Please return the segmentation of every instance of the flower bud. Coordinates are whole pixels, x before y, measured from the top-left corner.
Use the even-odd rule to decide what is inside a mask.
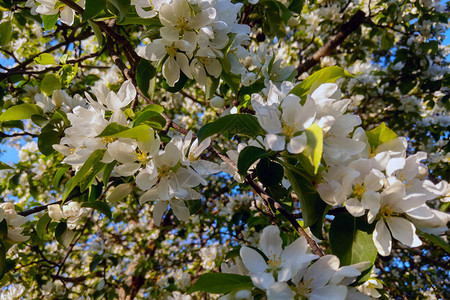
[[[225,102],[223,98],[218,96],[214,96],[216,97],[213,97],[210,101],[212,107],[218,108],[222,108],[224,106],[224,102]]]
[[[60,221],[63,216],[63,213],[59,204],[48,205],[48,214],[50,218],[56,221]]]

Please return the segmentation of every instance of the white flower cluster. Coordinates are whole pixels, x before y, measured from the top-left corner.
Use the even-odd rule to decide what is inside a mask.
[[[347,299],[351,296],[361,299],[367,298],[355,289],[348,286],[360,275],[362,270],[368,266],[365,262],[356,265],[340,267],[339,259],[333,255],[326,255],[313,262],[319,257],[311,253],[306,240],[302,236],[283,249],[279,229],[275,226],[268,226],[263,231],[260,238],[258,249],[263,253],[265,257],[252,248],[243,245],[239,253],[245,268],[238,264],[230,268],[223,265],[222,271],[244,275],[248,274],[256,287],[265,291],[268,299],[296,299],[301,296],[311,300],[331,298],[336,299]],[[243,290],[238,292],[244,294]],[[223,299],[228,299],[226,295]]]
[[[359,117],[354,115],[344,114],[351,99],[342,99],[337,85],[332,83],[322,84],[307,96],[306,100],[302,105],[300,97],[289,93],[294,86],[289,82],[283,82],[280,90],[271,82],[266,97],[256,94],[252,94],[252,106],[256,112],[256,116],[260,125],[268,133],[264,139],[264,148],[276,151],[286,150],[291,153],[296,154],[303,152],[308,142],[305,131],[315,124],[323,130],[324,136],[324,156],[327,161],[339,161],[359,152],[364,149],[365,144],[347,137],[361,121]]]
[[[362,123],[358,116],[345,113],[350,100],[341,100],[337,84],[322,84],[308,96],[302,106],[299,96],[288,94],[293,86],[285,82],[279,91],[272,83],[268,91],[266,100],[259,94],[252,94],[252,104],[261,127],[268,132],[264,139],[260,138],[265,148],[275,151],[287,151],[294,154],[302,153],[308,143],[305,131],[316,123],[324,132],[324,159],[329,169],[321,174],[324,181],[318,185],[318,191],[324,201],[333,206],[344,205],[351,214],[357,217],[367,214],[368,223],[376,222],[373,239],[380,255],[389,255],[392,248],[392,237],[411,247],[420,246],[421,242],[415,232],[417,225],[422,230],[441,235],[447,228],[446,224],[450,219],[449,214],[430,208],[426,202],[444,196],[448,189],[448,185],[445,181],[435,184],[425,178],[428,174],[427,167],[420,162],[428,158],[424,151],[410,156],[406,156],[407,144],[406,139],[400,137],[389,140],[375,148],[370,146],[367,133],[361,127],[355,128]]]
[[[219,59],[224,57],[222,50],[229,44],[230,34],[235,34],[237,40],[241,36],[247,37],[251,29],[246,25],[237,24],[237,15],[243,3],[234,4],[229,0],[211,0],[207,1],[189,0],[174,0],[161,4],[159,10],[159,18],[163,26],[160,30],[161,38],[153,41],[146,46],[143,56],[152,61],[160,61],[167,57],[163,62],[162,72],[169,86],[173,86],[180,78],[180,69],[189,79],[194,79],[205,86],[207,74],[218,79],[223,69]]]
[[[407,143],[405,138],[400,137],[387,141],[376,148],[370,147],[366,133],[362,128],[357,128],[353,135],[353,139],[366,143],[364,149],[349,159],[329,166],[328,170],[322,174],[324,181],[318,185],[318,191],[324,201],[334,206],[343,204],[351,214],[358,217],[367,214],[368,223],[376,222],[373,239],[379,253],[385,256],[390,254],[392,247],[392,237],[406,245],[412,247],[421,245],[421,241],[415,232],[417,226],[422,230],[441,235],[447,228],[446,224],[450,219],[449,214],[430,208],[426,202],[441,197],[447,192],[448,184],[444,181],[435,184],[425,178],[428,174],[427,167],[420,162],[427,158],[426,152],[419,152],[413,155],[407,156],[406,151]]]
[[[61,207],[59,204],[48,205],[48,214],[50,218],[54,220],[59,222],[62,218],[66,218],[67,224],[68,229],[72,230],[77,229],[80,218],[88,214],[90,210],[89,208],[82,208],[78,202],[71,202]]]
[[[17,214],[13,203],[10,202],[0,203],[0,222],[6,220],[7,225],[8,229],[7,237],[7,241],[14,244],[23,242],[29,239],[29,236],[22,235],[23,228],[21,227],[26,221],[26,217]]]
[[[178,218],[185,221],[189,218],[189,210],[183,200],[201,199],[201,195],[192,189],[200,184],[205,185],[206,181],[201,177],[220,172],[220,165],[200,159],[200,155],[209,146],[211,139],[206,139],[199,144],[197,139],[193,141],[193,135],[191,131],[183,138],[179,136],[174,138],[161,149],[161,142],[159,137],[152,129],[140,136],[139,140],[129,138],[97,137],[109,124],[114,122],[123,126],[128,126],[128,121],[122,110],[136,97],[136,89],[129,80],[122,84],[117,94],[111,91],[102,83],[93,88],[98,102],[94,101],[90,95],[86,94],[90,105],[88,107],[78,106],[73,109],[73,113],[68,113],[67,116],[71,123],[70,127],[65,130],[65,135],[59,144],[52,146],[58,151],[66,156],[63,162],[78,168],[83,165],[90,155],[95,151],[101,149],[106,150],[101,162],[106,163],[117,162],[113,170],[113,176],[131,176],[135,175],[136,185],[145,192],[140,199],[140,203],[159,200],[153,210],[155,222],[159,226],[163,214],[169,204]],[[109,198],[114,202],[124,198],[131,190],[131,185],[123,184],[118,187]],[[108,120],[106,115],[111,115]]]
[[[74,21],[75,11],[71,8],[57,0],[27,0],[26,6],[31,8],[31,13],[35,15],[38,14],[50,16],[60,13],[60,18],[61,22],[68,25],[72,25]],[[73,1],[83,8],[84,8],[85,4],[85,0],[78,1]]]

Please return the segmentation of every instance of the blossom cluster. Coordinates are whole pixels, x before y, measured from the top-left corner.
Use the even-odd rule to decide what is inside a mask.
[[[347,299],[351,296],[360,299],[368,298],[353,288],[349,287],[367,266],[366,263],[340,267],[339,259],[333,255],[326,255],[322,257],[312,254],[305,238],[301,237],[282,249],[283,244],[278,227],[272,225],[264,228],[260,237],[258,251],[247,246],[242,246],[240,253],[243,265],[239,262],[231,267],[226,264],[222,264],[222,272],[233,273],[250,276],[255,287],[265,291],[268,299],[296,299],[301,296],[311,300],[324,299],[332,296],[333,299]],[[233,292],[247,295],[251,293],[242,291]],[[234,299],[229,294],[222,299]]]
[[[71,113],[66,114],[71,124],[65,131],[65,135],[59,143],[52,146],[65,156],[63,162],[77,168],[81,167],[96,150],[105,150],[101,162],[107,164],[115,162],[112,177],[124,177],[135,176],[135,185],[144,192],[139,200],[141,204],[151,201],[157,201],[153,211],[155,223],[159,225],[169,203],[177,218],[186,221],[189,217],[189,211],[184,200],[201,199],[201,195],[192,188],[201,184],[205,185],[206,181],[201,177],[220,172],[220,165],[199,158],[212,141],[208,138],[199,144],[197,139],[193,140],[193,135],[191,131],[183,138],[179,136],[174,137],[161,148],[160,136],[149,127],[138,138],[118,137],[98,137],[107,126],[115,123],[126,127],[130,124],[122,110],[136,97],[136,89],[130,81],[125,81],[117,93],[111,91],[103,84],[99,84],[93,89],[97,102],[88,94],[86,94],[88,101],[80,101],[81,105],[74,107]],[[119,186],[111,199],[116,201],[124,197],[131,192],[132,185],[126,183]],[[62,215],[58,210],[55,219],[60,219]]]
[[[305,98],[304,102],[297,96],[289,93],[293,86],[288,82],[284,82],[279,90],[272,83],[265,98],[258,94],[252,94],[252,106],[257,113],[258,122],[267,133],[260,141],[265,148],[274,151],[287,151],[294,154],[302,153],[308,142],[306,132],[314,124],[322,129],[324,138],[323,157],[327,168],[321,173],[322,181],[317,187],[321,197],[328,205],[335,206],[344,205],[353,216],[358,217],[367,214],[367,221],[371,224],[376,222],[373,239],[379,253],[386,256],[390,254],[392,247],[392,237],[411,247],[420,246],[421,242],[416,233],[416,226],[422,230],[438,234],[445,232],[447,223],[450,219],[449,214],[429,207],[427,201],[442,198],[449,190],[446,180],[436,184],[425,178],[428,174],[427,167],[421,162],[427,158],[427,153],[421,152],[407,156],[407,142],[405,138],[397,136],[382,125],[379,130],[385,129],[392,137],[376,146],[369,141],[370,132],[366,132],[362,127],[358,127],[361,123],[359,116],[346,113],[350,100],[341,98],[338,86],[332,83],[322,84]]]
[[[29,236],[24,236],[21,231],[25,228],[21,227],[26,221],[26,217],[19,215],[16,211],[13,203],[9,202],[5,202],[0,204],[0,222],[6,221],[7,231],[7,237],[5,237],[8,242],[14,244],[23,242],[29,239]]]
[[[159,8],[159,18],[163,26],[160,30],[161,38],[154,40],[146,46],[141,55],[149,60],[162,62],[162,73],[169,86],[173,86],[180,78],[180,69],[189,79],[195,79],[200,85],[206,85],[206,79],[207,75],[218,78],[222,71],[222,65],[220,61],[224,56],[223,49],[229,44],[231,35],[235,35],[235,41],[248,38],[250,31],[248,25],[237,24],[237,15],[243,3],[234,4],[228,0],[207,1],[185,0],[174,0],[162,4]],[[241,45],[236,45],[231,51]],[[239,58],[243,58],[242,54]]]

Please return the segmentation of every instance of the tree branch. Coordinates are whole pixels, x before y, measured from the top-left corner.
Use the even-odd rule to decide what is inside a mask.
[[[339,32],[334,36],[322,47],[303,63],[297,67],[297,73],[298,79],[303,73],[307,71],[320,62],[321,58],[329,55],[344,41],[346,37],[356,30],[366,19],[365,13],[359,9],[356,13],[347,23],[343,24]]]

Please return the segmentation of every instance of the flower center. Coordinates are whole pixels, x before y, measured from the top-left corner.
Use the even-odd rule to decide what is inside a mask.
[[[116,139],[117,138],[111,137],[102,137],[101,139],[103,144],[106,144],[114,142]]]
[[[135,154],[136,156],[136,160],[142,163],[144,163],[148,162],[149,158],[148,159],[147,153],[143,152],[139,149],[137,149]]]
[[[169,166],[165,165],[164,165],[159,168],[157,168],[158,173],[161,178],[166,177],[168,177],[169,176],[171,172],[171,168]]]
[[[166,47],[166,50],[169,55],[169,56],[173,57],[177,54],[177,50],[174,46],[173,44],[172,46],[168,47]]]
[[[297,295],[305,297],[307,299],[309,299],[309,296],[312,291],[312,289],[310,286],[312,279],[311,280],[303,282],[304,281],[299,282],[297,286]]]
[[[391,217],[394,213],[393,209],[392,208],[388,203],[387,205],[383,206],[380,210],[380,214],[383,218],[387,218]]]
[[[274,254],[272,259],[269,259],[267,262],[268,265],[270,270],[273,272],[277,272],[280,268],[279,267],[281,263],[281,258],[276,256],[275,254]]]
[[[362,184],[357,184],[353,186],[353,194],[360,200],[364,194],[366,190],[364,183],[360,183]]]
[[[179,17],[178,16],[177,21],[176,30],[177,28],[180,32],[184,32],[187,28],[188,20],[188,18],[183,17]]]
[[[288,123],[284,122],[283,121],[282,126],[283,134],[290,138],[292,138],[293,137],[295,132],[296,132],[294,128],[286,124]]]

